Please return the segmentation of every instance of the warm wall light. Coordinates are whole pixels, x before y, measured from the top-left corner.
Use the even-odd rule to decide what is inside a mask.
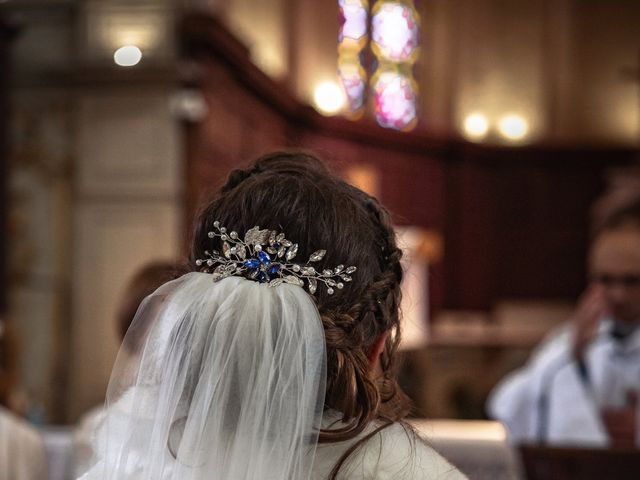
[[[522,140],[527,134],[529,130],[529,125],[526,119],[519,115],[511,114],[502,117],[499,122],[498,127],[499,131],[506,139],[514,141]]]
[[[126,45],[117,49],[114,53],[114,61],[117,65],[125,67],[133,66],[139,63],[142,57],[142,52],[137,46],[133,45]]]
[[[465,119],[463,124],[465,136],[473,140],[479,140],[485,137],[489,129],[489,124],[486,116],[480,113],[476,112],[468,115]]]
[[[324,114],[329,115],[337,113],[343,108],[345,102],[344,91],[334,82],[326,81],[319,84],[315,87],[313,99],[317,110]]]

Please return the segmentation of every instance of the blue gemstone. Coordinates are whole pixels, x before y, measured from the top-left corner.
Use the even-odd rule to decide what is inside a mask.
[[[262,251],[258,252],[258,257],[261,263],[268,265],[271,263],[271,259],[268,253],[264,252],[265,251]]]
[[[273,276],[277,275],[280,269],[280,265],[278,264],[274,264],[270,266],[268,270],[269,275],[273,277]]]
[[[265,283],[270,280],[269,279],[267,275],[263,272],[260,272],[257,277],[257,280],[261,283]]]
[[[244,266],[248,268],[249,269],[256,269],[258,268],[260,264],[259,260],[255,259],[249,259],[244,262]]]

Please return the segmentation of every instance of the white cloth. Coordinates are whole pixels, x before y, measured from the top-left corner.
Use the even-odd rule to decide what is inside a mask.
[[[140,350],[132,356],[119,355],[108,387],[106,414],[95,436],[96,464],[81,478],[88,480],[165,480],[257,479],[309,478],[321,420],[325,388],[326,362],[324,332],[318,311],[310,296],[297,285],[284,284],[273,287],[238,277],[226,278],[216,283],[210,274],[193,272],[162,286],[142,303],[127,334],[146,333]]]
[[[105,413],[104,406],[100,405],[93,408],[86,412],[79,420],[73,432],[73,457],[72,462],[73,478],[77,478],[87,471],[91,466],[94,460],[94,455],[93,446],[95,434],[105,417]]]
[[[416,433],[400,424],[394,424],[382,430],[363,443],[359,449],[348,457],[338,474],[338,480],[414,480],[465,480],[465,476],[425,442]],[[325,480],[336,464],[350,447],[377,427],[378,423],[374,422],[356,438],[346,441],[327,444],[321,444],[317,446],[310,480]],[[105,416],[104,410],[93,409],[82,424],[81,435],[84,440],[93,437],[92,429],[98,428]],[[341,424],[337,420],[337,415],[329,412],[323,420],[323,427],[328,428],[340,428]],[[123,410],[117,414],[123,419],[127,416]]]
[[[190,273],[163,286],[143,302],[127,335],[136,333],[137,325],[150,325],[140,351],[129,357],[119,356],[108,388],[106,409],[94,436],[93,448],[97,461],[81,478],[85,480],[299,480],[324,478],[354,441],[331,445],[317,445],[318,432],[325,422],[335,422],[335,415],[327,416],[323,410],[325,392],[326,360],[324,330],[318,311],[310,296],[299,286],[284,284],[272,287],[234,276],[214,283],[210,274]],[[442,458],[399,425],[394,425],[369,440],[350,459],[340,477],[344,479],[394,478],[413,479],[464,478]]]
[[[493,391],[488,402],[488,414],[506,425],[510,440],[517,442],[534,442],[541,441],[556,445],[581,445],[605,447],[609,445],[609,438],[601,418],[601,410],[607,408],[617,408],[625,406],[627,391],[640,392],[640,328],[622,342],[617,340],[610,334],[612,322],[607,320],[599,326],[596,338],[588,347],[585,356],[587,378],[583,376],[577,362],[571,357],[573,329],[569,324],[552,333],[535,351],[525,366],[507,376]],[[636,438],[640,440],[640,422]]]
[[[43,442],[39,432],[23,420],[4,408],[0,406],[0,480],[46,480],[48,465]]]
[[[393,424],[383,429],[364,442],[355,452],[350,455],[340,469],[337,478],[341,480],[413,480],[462,480],[467,478],[432,448],[413,431],[401,424]],[[318,445],[311,480],[325,480],[336,464],[351,446],[379,426],[374,421],[356,438],[342,442]],[[331,424],[333,429],[339,427],[325,418],[322,423],[326,426]],[[329,415],[329,420],[336,417]]]
[[[93,407],[84,413],[73,428],[71,470],[73,479],[77,478],[88,471],[96,461],[94,447],[96,440],[95,435],[104,420],[106,416],[106,411],[103,403]],[[123,349],[119,354],[119,362],[126,363],[131,362],[136,363],[140,361],[138,357]]]
[[[55,425],[47,425],[40,430],[43,440],[48,459],[49,480],[70,480],[74,478],[72,469],[73,463],[73,430],[71,426]]]

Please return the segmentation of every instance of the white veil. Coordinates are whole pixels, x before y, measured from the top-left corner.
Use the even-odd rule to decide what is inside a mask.
[[[318,311],[308,294],[301,287],[285,284],[272,287],[239,277],[230,277],[214,284],[211,274],[193,272],[166,284],[144,300],[124,341],[140,347],[132,357],[121,350],[108,387],[105,420],[96,435],[96,463],[81,479],[86,480],[121,480],[306,479],[310,476],[322,415],[325,388],[326,362],[324,333]]]

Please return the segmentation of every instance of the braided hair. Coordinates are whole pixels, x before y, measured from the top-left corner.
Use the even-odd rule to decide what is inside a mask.
[[[341,414],[343,423],[342,428],[320,431],[319,443],[334,442],[355,438],[374,420],[382,420],[385,425],[402,419],[408,412],[410,404],[395,380],[395,362],[400,336],[399,309],[401,296],[400,287],[403,273],[400,261],[402,253],[398,247],[388,213],[377,200],[333,175],[321,161],[310,154],[298,152],[277,152],[259,158],[247,168],[233,171],[217,196],[202,211],[196,224],[190,257],[190,269],[199,270],[194,260],[204,257],[204,251],[211,247],[211,240],[207,235],[216,220],[231,230],[243,232],[255,226],[286,232],[287,237],[298,243],[300,255],[304,257],[319,249],[326,249],[326,255],[318,267],[341,264],[358,266],[353,281],[331,296],[323,289],[318,289],[313,298],[318,308],[325,332],[327,359],[327,377],[325,405]],[[385,347],[380,359],[382,374],[380,378],[371,378],[368,354],[376,340],[386,333]]]

